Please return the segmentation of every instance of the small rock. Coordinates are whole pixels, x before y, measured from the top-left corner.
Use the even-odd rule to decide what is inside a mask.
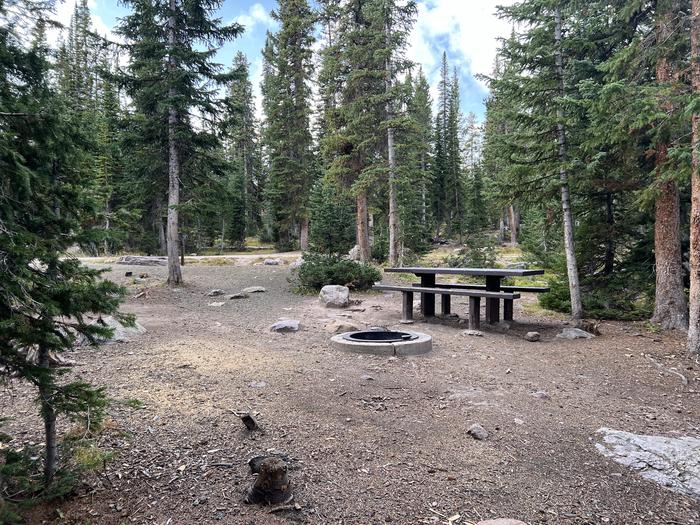
[[[275,266],[281,265],[282,264],[282,260],[280,259],[265,259],[264,261],[264,265]]]
[[[484,427],[477,423],[475,423],[469,427],[467,433],[471,435],[474,439],[479,440],[484,440],[488,438],[489,434]]]
[[[262,293],[267,291],[265,287],[259,286],[249,286],[251,287],[247,287],[240,291],[243,293],[249,294],[252,293]]]
[[[226,303],[224,302],[213,302],[208,304],[210,305],[208,306],[215,307],[220,307],[224,305]]]
[[[284,319],[285,320],[279,320],[270,327],[270,331],[283,333],[286,332],[297,332],[300,327],[300,323],[298,320],[294,320]]]
[[[483,337],[484,333],[478,330],[468,329],[462,332],[462,335],[468,336],[472,336]]]
[[[562,330],[556,337],[571,340],[584,338],[587,339],[594,338],[594,335],[583,330],[578,328],[570,328],[570,327]]]
[[[324,329],[329,332],[336,334],[340,333],[358,331],[362,329],[359,325],[346,321],[334,320],[324,325]]]
[[[321,290],[319,294],[319,300],[321,304],[328,308],[346,308],[349,304],[349,290],[347,286],[333,285],[326,285]]]
[[[213,297],[222,295],[225,293],[224,290],[220,289],[214,289],[207,293],[208,298],[209,297]]]
[[[541,336],[539,332],[533,331],[531,332],[527,332],[525,336],[524,337],[525,340],[531,342],[536,342],[540,340]]]
[[[253,381],[248,385],[252,388],[258,388],[256,389],[265,388],[268,384],[264,381]]]
[[[494,520],[483,520],[475,525],[528,525],[524,521],[516,520],[509,518],[498,518]]]
[[[537,399],[547,400],[551,399],[550,395],[547,392],[543,391],[538,391],[531,394],[534,397],[539,398]]]
[[[514,423],[518,425],[522,425],[526,422],[525,421],[519,418],[514,418]]]
[[[366,375],[362,375],[361,378],[363,380],[369,381],[373,381],[374,379],[374,377],[364,374]]]
[[[126,277],[131,277],[133,276],[133,272],[129,271],[128,271],[124,273]]]
[[[244,299],[249,298],[249,294],[247,293],[242,292],[238,292],[234,294],[233,294],[228,297],[229,300],[240,299]]]

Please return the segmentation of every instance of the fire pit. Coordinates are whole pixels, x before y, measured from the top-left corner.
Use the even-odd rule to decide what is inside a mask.
[[[432,337],[426,334],[415,332],[392,331],[386,330],[367,330],[339,334],[331,338],[331,344],[335,349],[360,353],[391,356],[404,356],[424,354],[432,350]]]

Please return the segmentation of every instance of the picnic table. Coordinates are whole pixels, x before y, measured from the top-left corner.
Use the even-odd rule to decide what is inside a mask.
[[[512,309],[513,299],[519,298],[518,291],[526,291],[539,293],[548,291],[547,287],[511,286],[502,286],[503,279],[510,277],[519,277],[541,275],[545,273],[543,269],[531,269],[465,268],[401,267],[403,268],[387,268],[383,271],[390,273],[409,273],[420,277],[420,285],[413,286],[413,290],[421,294],[421,311],[425,317],[435,317],[435,295],[439,293],[442,297],[442,314],[450,314],[450,295],[464,295],[470,297],[470,315],[473,319],[472,299],[476,299],[475,304],[478,311],[478,299],[483,296],[486,300],[486,321],[491,324],[499,322],[500,299],[504,300],[504,318],[512,321]],[[461,275],[485,278],[485,284],[466,284],[436,283],[436,275]],[[394,289],[405,292],[405,299],[412,289],[382,285],[378,285],[378,289]],[[407,308],[405,300],[404,305],[404,318],[406,318]],[[412,293],[410,297],[412,302]],[[476,322],[478,326],[478,317]]]

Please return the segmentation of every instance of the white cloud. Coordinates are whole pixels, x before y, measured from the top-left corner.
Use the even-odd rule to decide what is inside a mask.
[[[91,12],[91,18],[92,28],[94,32],[112,41],[121,41],[122,39],[115,35],[112,30],[102,19],[99,15],[95,14],[95,10],[97,6],[97,0],[88,0],[88,7]],[[66,28],[70,25],[71,18],[75,9],[76,1],[67,0],[62,2],[57,2],[53,19],[58,22]],[[57,28],[52,28],[47,31],[47,41],[52,45],[57,45],[63,31]]]
[[[498,46],[498,38],[508,36],[510,29],[509,23],[496,17],[496,6],[513,4],[517,0],[423,0],[418,2],[418,14],[416,23],[409,39],[408,58],[423,66],[431,86],[431,93],[435,101],[437,93],[436,85],[439,73],[440,59],[443,49],[438,48],[442,43],[447,49],[451,67],[456,67],[462,75],[468,75],[475,77],[479,74],[488,75],[492,70]]]
[[[247,13],[244,13],[236,17],[233,21],[244,26],[246,32],[251,32],[257,24],[260,24],[267,27],[273,27],[276,23],[269,13],[262,4],[256,3],[251,5]]]

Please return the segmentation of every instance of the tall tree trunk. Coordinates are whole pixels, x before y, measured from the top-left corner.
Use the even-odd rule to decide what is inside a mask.
[[[578,272],[574,241],[573,220],[571,205],[568,173],[565,165],[567,153],[566,146],[566,132],[564,124],[564,111],[561,102],[557,104],[557,126],[558,152],[560,165],[559,169],[564,229],[564,240],[569,284],[572,319],[577,321],[582,319],[583,315]],[[560,97],[565,97],[565,91],[562,48],[562,21],[561,8],[558,3],[555,8],[555,67],[559,85]]]
[[[514,206],[510,205],[508,208],[509,223],[511,240],[510,241],[513,246],[516,246],[518,243],[518,221],[516,212]]]
[[[55,476],[58,458],[57,451],[56,422],[56,415],[52,399],[54,391],[52,387],[50,378],[48,377],[50,364],[49,350],[40,345],[38,355],[38,366],[47,370],[46,375],[39,380],[39,389],[41,413],[45,429],[45,449],[44,482],[45,486],[49,486],[52,482]]]
[[[690,245],[690,318],[688,336],[688,349],[691,354],[700,355],[700,114],[696,112],[692,117],[692,161],[691,194]],[[692,0],[691,35],[691,77],[694,96],[700,95],[700,0]]]
[[[389,215],[388,219],[389,229],[388,235],[389,239],[389,266],[398,266],[399,262],[400,249],[399,242],[399,220],[397,194],[394,131],[393,127],[389,126],[387,130],[387,144],[389,176]],[[385,88],[389,97],[392,85],[392,73],[391,54],[386,58],[385,73]],[[387,13],[387,22],[385,26],[386,42],[387,48],[390,49],[391,41],[391,34],[390,13]],[[393,119],[392,102],[388,98],[386,107],[388,120]]]
[[[366,193],[364,190],[356,196],[356,209],[357,242],[359,249],[359,258],[361,262],[369,262],[371,258],[371,253],[369,241],[368,213],[367,206],[367,197]]]
[[[167,223],[168,284],[182,284],[182,276],[179,255],[179,213],[178,208],[179,204],[180,178],[181,172],[180,159],[177,140],[177,128],[179,121],[177,108],[172,104],[177,94],[175,88],[171,87],[169,91],[170,105],[168,113],[169,172],[168,208]],[[168,61],[168,66],[171,76],[171,81],[177,66],[175,57],[172,52],[176,43],[176,26],[175,13],[177,6],[176,0],[170,0],[169,4],[171,13],[168,22],[168,40],[170,48],[170,55]]]
[[[305,218],[301,219],[300,230],[300,247],[301,251],[307,251],[309,247],[309,218]]]
[[[167,244],[165,230],[162,215],[162,202],[159,196],[155,206],[154,215],[154,227],[156,230],[158,236],[159,246],[160,251],[159,252],[160,255],[167,253]]]
[[[615,244],[613,235],[614,223],[614,213],[612,193],[608,192],[605,197],[606,211],[606,220],[607,226],[606,239],[605,254],[604,267],[603,271],[604,275],[611,275],[614,269],[615,251]]]
[[[675,181],[666,177],[662,169],[667,159],[668,151],[668,144],[659,144],[656,149],[656,157],[655,161],[659,185],[655,208],[655,247],[656,281],[655,306],[652,321],[665,329],[688,329],[687,304],[683,282],[682,255],[680,237],[680,203],[678,187]],[[666,2],[667,8],[661,15],[656,29],[657,43],[665,43],[672,35],[672,23],[677,14],[674,2]],[[656,80],[658,85],[668,84],[677,79],[678,72],[676,64],[668,56],[662,56],[656,62]],[[672,102],[661,99],[660,106],[669,114],[675,111]]]
[[[420,162],[421,170],[421,223],[423,227],[427,226],[427,199],[426,176],[426,168],[425,153],[421,151],[421,158]]]

